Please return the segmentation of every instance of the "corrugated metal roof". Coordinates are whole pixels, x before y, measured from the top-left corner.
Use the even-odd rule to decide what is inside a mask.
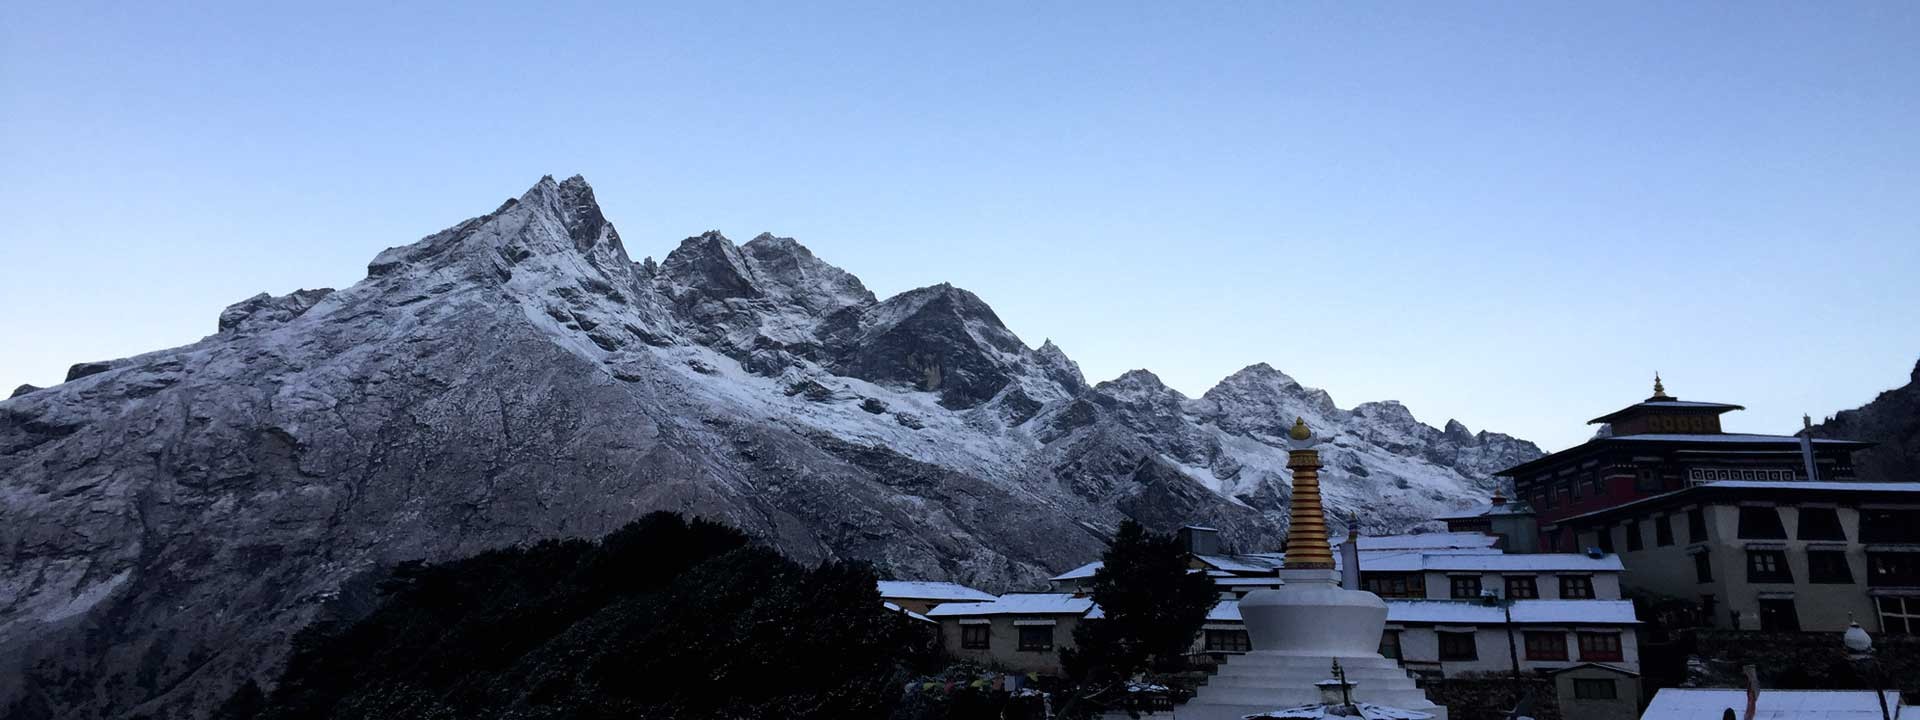
[[[938,606],[930,610],[927,615],[934,618],[1016,614],[1035,615],[1061,614],[1068,615],[1083,615],[1094,606],[1090,598],[1061,593],[1014,593],[1002,596],[989,602],[952,603]]]

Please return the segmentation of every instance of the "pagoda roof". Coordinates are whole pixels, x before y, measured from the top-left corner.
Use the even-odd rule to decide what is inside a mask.
[[[1743,406],[1733,404],[1693,401],[1685,401],[1669,398],[1651,398],[1644,401],[1590,420],[1587,424],[1600,424],[1609,423],[1620,418],[1643,413],[1650,410],[1706,411],[1719,414],[1735,410],[1745,410]]]

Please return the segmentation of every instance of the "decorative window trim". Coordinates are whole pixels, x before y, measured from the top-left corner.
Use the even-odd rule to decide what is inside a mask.
[[[991,620],[984,618],[962,618],[957,621],[959,625],[965,626],[984,625],[991,625]]]
[[[1051,627],[1057,625],[1057,621],[1053,620],[1015,620],[1012,624],[1016,627]]]

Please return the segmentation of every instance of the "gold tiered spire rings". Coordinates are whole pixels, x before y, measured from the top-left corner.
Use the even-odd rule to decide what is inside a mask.
[[[1328,532],[1319,488],[1318,471],[1322,466],[1317,453],[1308,443],[1312,436],[1303,419],[1297,418],[1289,434],[1296,448],[1289,451],[1288,469],[1292,472],[1291,519],[1287,537],[1284,567],[1288,569],[1334,569],[1334,559],[1328,540]]]

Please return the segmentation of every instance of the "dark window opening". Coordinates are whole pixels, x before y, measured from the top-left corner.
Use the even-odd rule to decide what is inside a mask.
[[[1826,584],[1853,584],[1854,580],[1845,552],[1825,550],[1809,550],[1807,554],[1808,560],[1808,576],[1810,582]]]
[[[1673,545],[1675,541],[1672,529],[1671,517],[1663,515],[1655,517],[1656,546],[1668,546]]]
[[[1625,525],[1626,539],[1626,546],[1628,551],[1639,551],[1643,549],[1643,539],[1640,530],[1640,526],[1638,521],[1630,521]]]
[[[1877,600],[1881,623],[1882,632],[1890,634],[1920,635],[1920,597],[1878,597]]]
[[[1563,661],[1568,659],[1568,646],[1565,632],[1525,632],[1525,658],[1529,660],[1552,661]]]
[[[1801,508],[1799,513],[1798,537],[1802,540],[1821,540],[1846,541],[1846,536],[1835,508]]]
[[[1508,576],[1504,578],[1506,597],[1510,599],[1538,599],[1538,589],[1535,576],[1528,575],[1526,576]]]
[[[1444,661],[1472,661],[1478,659],[1475,633],[1469,632],[1448,632],[1442,631],[1437,633],[1439,649],[1439,660]]]
[[[1707,527],[1705,517],[1705,512],[1703,508],[1696,507],[1688,510],[1687,515],[1689,531],[1689,543],[1707,542],[1708,538]]]
[[[1401,573],[1370,573],[1363,576],[1362,587],[1366,590],[1384,598],[1425,598],[1424,580],[1420,576]]]
[[[1379,654],[1388,659],[1397,659],[1401,658],[1400,637],[1400,631],[1390,630],[1383,632],[1379,649]]]
[[[1623,657],[1620,633],[1605,633],[1583,632],[1578,634],[1581,661],[1619,661]]]
[[[1559,577],[1560,585],[1560,599],[1591,599],[1595,598],[1591,576],[1582,576],[1568,575]]]
[[[979,625],[961,625],[961,644],[963,649],[990,649],[990,629],[988,625],[981,624]]]
[[[1573,682],[1574,695],[1575,699],[1586,700],[1611,700],[1618,699],[1618,694],[1616,682],[1610,679],[1594,679],[1576,678]]]
[[[1761,631],[1799,631],[1800,627],[1793,599],[1761,599],[1759,602]]]
[[[1635,486],[1637,491],[1650,493],[1661,491],[1661,479],[1655,470],[1649,469],[1640,469],[1636,471]]]
[[[1738,537],[1745,539],[1786,539],[1787,535],[1777,509],[1772,507],[1740,507],[1739,513]]]
[[[1887,587],[1911,587],[1920,586],[1920,553],[1900,552],[1868,554],[1869,574],[1868,584],[1872,586]]]
[[[1920,510],[1864,510],[1860,510],[1860,543],[1920,543]]]
[[[1755,583],[1792,583],[1793,579],[1784,551],[1772,550],[1749,550],[1747,552],[1748,566],[1747,581]]]
[[[1696,574],[1696,581],[1699,583],[1709,583],[1713,581],[1711,558],[1710,554],[1706,552],[1700,552],[1693,555],[1693,561]]]
[[[1019,649],[1023,651],[1049,651],[1053,649],[1053,626],[1020,626],[1019,631]]]
[[[1218,630],[1210,629],[1205,631],[1205,650],[1212,652],[1249,652],[1251,648],[1249,636],[1245,630]]]
[[[1715,615],[1717,608],[1717,600],[1715,595],[1711,594],[1702,594],[1700,598],[1701,617],[1705,625],[1711,627],[1714,622]]]
[[[1613,533],[1611,526],[1605,526],[1598,529],[1597,544],[1601,551],[1607,553],[1614,553]]]
[[[1481,592],[1481,580],[1479,576],[1449,576],[1450,588],[1450,596],[1454,599],[1477,599]]]

